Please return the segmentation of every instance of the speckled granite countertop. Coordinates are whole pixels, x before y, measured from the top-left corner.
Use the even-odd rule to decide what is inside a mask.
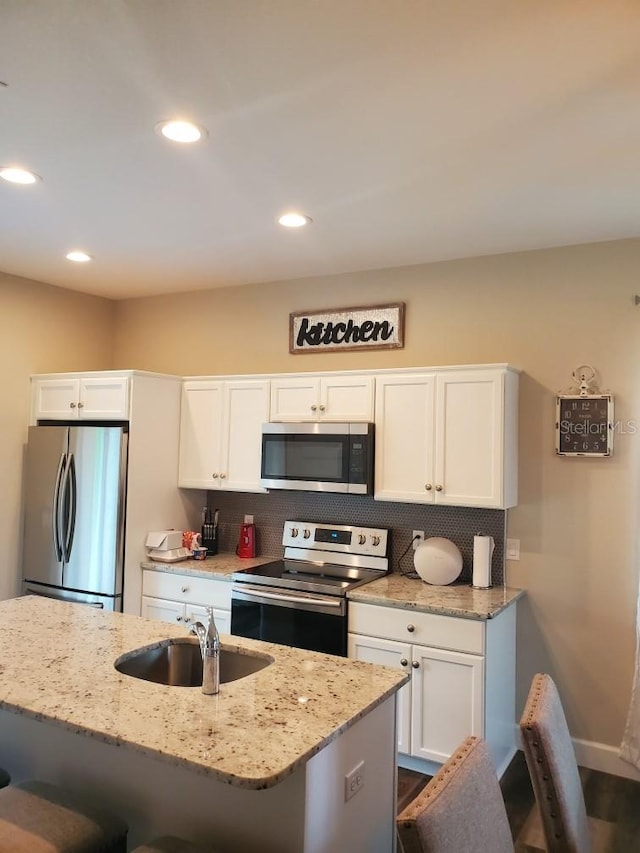
[[[394,607],[458,617],[486,620],[494,617],[524,594],[524,590],[501,587],[496,587],[486,590],[474,589],[468,584],[455,584],[444,586],[438,586],[426,583],[419,579],[414,579],[398,574],[390,574],[348,592],[350,601]]]
[[[275,785],[406,683],[407,676],[394,669],[236,637],[223,636],[223,647],[265,653],[273,657],[274,663],[247,678],[221,685],[220,694],[206,697],[199,688],[169,687],[122,675],[115,670],[113,661],[126,652],[172,637],[185,637],[185,630],[167,623],[30,596],[0,602],[0,708],[57,724],[75,732],[136,751],[243,788],[260,789]]]
[[[209,578],[214,577],[221,580],[231,581],[233,573],[242,569],[250,568],[271,562],[280,558],[273,556],[263,556],[252,558],[238,558],[234,552],[219,554],[201,561],[191,559],[172,563],[149,561],[141,562],[141,568],[147,570],[154,570],[169,573]]]

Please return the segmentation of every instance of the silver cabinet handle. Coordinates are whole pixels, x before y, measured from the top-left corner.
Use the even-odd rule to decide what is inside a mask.
[[[402,658],[400,661],[400,663],[402,667],[406,667],[408,665],[408,661],[406,658]]]
[[[325,411],[325,406],[324,404],[320,404],[319,409],[321,412]]]
[[[425,485],[425,490],[427,491],[431,491],[433,487],[432,488],[432,484],[429,483]]]
[[[219,476],[220,475],[216,472],[215,471],[212,475],[212,478],[217,479]]]
[[[182,593],[186,593],[189,591],[189,587],[187,585],[183,585],[182,587],[181,585],[181,591]]]
[[[84,408],[84,404],[83,402],[79,402],[78,404],[78,408]]]
[[[226,474],[225,473],[221,473],[220,476],[221,479],[225,479],[226,478]]]
[[[317,406],[314,404],[315,405],[311,405],[311,411],[315,411],[314,412],[317,410]]]
[[[407,631],[411,633],[413,633],[415,630],[415,626],[412,624],[408,624],[407,627]]]
[[[181,620],[182,622],[182,616],[178,615],[177,617],[176,615],[176,621],[180,622]]]
[[[70,404],[70,408],[72,409],[76,408],[76,403],[72,402]]]
[[[441,485],[436,485],[436,491],[441,492],[443,490],[443,486]]]
[[[420,665],[418,661],[412,661],[412,666],[414,669],[418,669]]]

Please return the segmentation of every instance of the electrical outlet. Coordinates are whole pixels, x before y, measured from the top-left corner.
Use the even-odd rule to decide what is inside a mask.
[[[422,530],[413,530],[412,533],[413,540],[412,542],[414,551],[418,546],[419,544],[425,540],[425,532]]]
[[[357,793],[360,791],[364,784],[364,767],[365,763],[362,759],[345,777],[345,801],[347,801]]]
[[[245,514],[244,517],[244,523],[249,524],[253,524],[254,522],[254,516]]]

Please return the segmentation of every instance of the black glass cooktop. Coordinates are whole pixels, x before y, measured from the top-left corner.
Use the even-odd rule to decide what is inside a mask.
[[[344,566],[321,562],[309,562],[298,560],[283,559],[252,568],[244,569],[234,573],[232,577],[234,581],[246,582],[255,585],[263,585],[343,596],[347,590],[383,576],[383,572],[375,570]]]

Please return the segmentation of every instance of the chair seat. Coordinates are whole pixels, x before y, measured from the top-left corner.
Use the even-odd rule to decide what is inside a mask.
[[[126,853],[127,826],[120,818],[109,813],[87,797],[72,793],[63,788],[39,781],[26,781],[0,790],[0,853]]]
[[[174,836],[162,836],[140,846],[135,848],[131,853],[215,853],[214,849],[210,847],[203,847],[184,840]]]

